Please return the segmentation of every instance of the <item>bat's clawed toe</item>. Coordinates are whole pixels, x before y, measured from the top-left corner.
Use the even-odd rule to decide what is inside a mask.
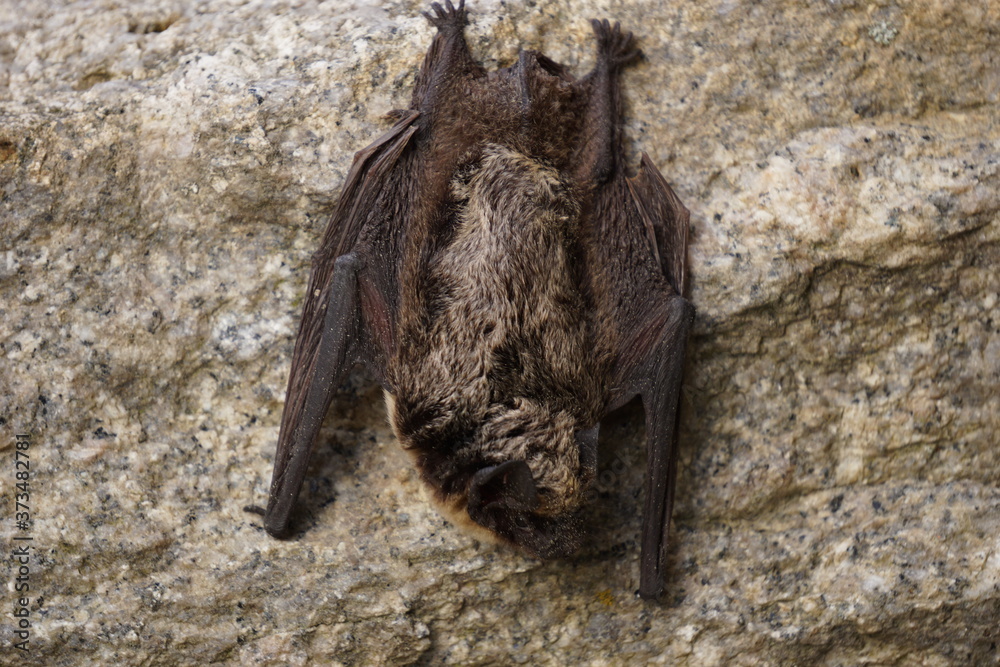
[[[612,24],[606,19],[602,20],[592,19],[591,23],[598,43],[598,57],[611,66],[618,67],[628,64],[642,56],[641,51],[633,46],[633,32],[622,32],[621,25],[618,21]]]
[[[422,12],[429,22],[440,30],[449,29],[462,29],[467,23],[467,15],[464,0],[459,0],[457,8],[452,4],[451,0],[445,0],[444,8],[440,3],[436,2],[431,4],[431,8],[434,12],[433,16],[430,12]]]

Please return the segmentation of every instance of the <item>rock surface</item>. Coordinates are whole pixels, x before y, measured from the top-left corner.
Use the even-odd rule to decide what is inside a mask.
[[[415,474],[387,428],[379,390],[361,375],[351,378],[329,420],[304,492],[299,533],[290,542],[270,539],[244,505],[265,502],[288,364],[310,257],[354,154],[381,132],[387,111],[405,106],[432,32],[414,2],[95,2],[55,4],[5,0],[0,5],[0,366],[2,533],[6,545],[30,545],[30,653],[13,649],[16,559],[3,559],[3,653],[36,664],[509,664],[994,664],[1000,661],[1000,317],[1000,10],[990,3],[952,1],[570,2],[471,0],[470,46],[489,69],[513,62],[519,46],[537,49],[583,73],[593,60],[588,17],[614,17],[639,35],[646,58],[624,78],[629,149],[647,151],[692,211],[691,296],[699,311],[684,388],[681,473],[667,599],[659,606],[635,600],[642,463],[641,408],[629,407],[606,422],[593,534],[577,558],[543,564],[471,539],[440,518],[420,495]],[[30,529],[17,530],[14,505],[16,433],[30,433]]]

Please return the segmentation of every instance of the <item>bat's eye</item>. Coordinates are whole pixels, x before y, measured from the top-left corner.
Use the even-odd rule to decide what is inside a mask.
[[[524,515],[520,514],[516,514],[513,518],[514,523],[517,528],[524,530],[528,529],[530,525],[528,521]]]

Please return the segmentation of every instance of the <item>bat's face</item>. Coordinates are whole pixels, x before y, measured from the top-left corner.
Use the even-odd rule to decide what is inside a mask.
[[[570,555],[578,548],[581,535],[581,524],[578,511],[567,510],[551,515],[543,515],[538,512],[541,499],[530,468],[523,460],[512,460],[503,464],[481,468],[472,478],[466,498],[467,513],[471,519],[504,541],[512,544],[539,558],[549,558]]]
[[[508,406],[496,406],[482,422],[464,430],[460,417],[442,410],[434,421],[414,424],[413,403],[405,399],[397,400],[387,394],[390,419],[402,446],[413,455],[423,481],[448,518],[482,537],[511,544],[540,559],[569,555],[578,548],[582,534],[580,512],[585,492],[594,478],[594,465],[579,454],[590,449],[581,445],[581,433],[575,429],[572,417],[565,413],[550,413],[542,406],[523,400]]]

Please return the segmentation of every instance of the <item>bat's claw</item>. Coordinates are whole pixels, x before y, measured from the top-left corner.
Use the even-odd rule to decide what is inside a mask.
[[[613,25],[606,19],[602,20],[592,19],[591,23],[598,43],[598,57],[612,67],[621,67],[635,60],[641,56],[641,51],[633,46],[633,34],[629,32],[622,32],[620,23],[616,21]]]
[[[452,4],[451,0],[445,0],[444,8],[439,2],[435,2],[430,6],[433,11],[433,15],[429,12],[422,12],[429,22],[440,30],[453,29],[461,30],[467,23],[467,16],[464,0],[458,0],[458,4],[457,8]]]

